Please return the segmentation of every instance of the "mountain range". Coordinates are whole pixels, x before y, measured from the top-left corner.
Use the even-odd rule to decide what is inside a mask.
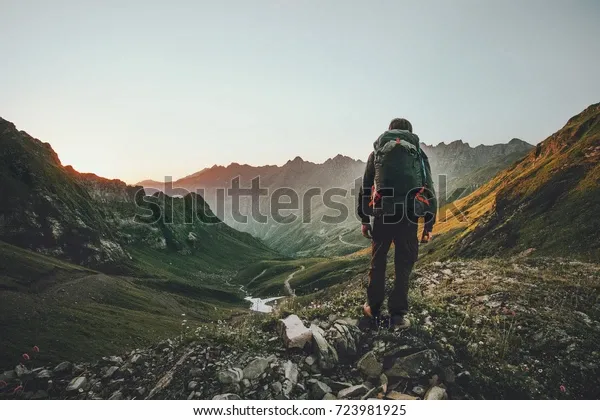
[[[276,223],[272,218],[265,222],[258,221],[251,217],[245,222],[241,222],[232,215],[232,198],[226,193],[222,202],[224,221],[231,226],[260,238],[269,246],[285,254],[294,256],[341,255],[369,245],[360,235],[358,227],[359,222],[355,215],[356,198],[353,194],[356,181],[362,177],[366,163],[346,156],[338,155],[320,164],[309,162],[297,157],[280,167],[272,165],[255,167],[233,163],[225,167],[216,165],[172,182],[172,188],[193,191],[201,190],[204,197],[213,209],[219,207],[216,190],[232,188],[233,180],[239,177],[241,188],[249,188],[253,178],[260,178],[260,187],[272,192],[286,187],[297,192],[299,203],[297,210],[286,212],[297,216],[297,221],[287,224]],[[498,172],[526,154],[533,146],[518,139],[513,139],[506,144],[472,146],[459,140],[447,144],[441,143],[436,146],[422,145],[430,158],[435,181],[441,173],[446,175],[447,184],[441,196],[457,197],[466,195],[487,181]],[[334,224],[322,222],[324,216],[335,216],[340,214],[331,203],[326,205],[323,192],[335,188],[342,189],[345,196],[337,195],[332,199],[346,209],[344,220]],[[319,188],[323,193],[311,200],[309,208],[304,208],[302,199],[310,188]],[[138,183],[150,191],[165,190],[164,182],[145,180]],[[240,203],[240,213],[247,216],[252,214],[251,200],[241,198]],[[268,214],[272,203],[266,195],[260,199],[261,214]],[[301,217],[310,213],[310,222]],[[443,204],[450,200],[442,199]]]

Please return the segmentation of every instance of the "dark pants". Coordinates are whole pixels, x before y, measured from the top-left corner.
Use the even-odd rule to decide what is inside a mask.
[[[387,256],[390,247],[393,241],[395,248],[394,262],[395,266],[395,283],[388,300],[388,308],[391,315],[406,315],[408,311],[408,299],[409,277],[418,256],[417,224],[410,221],[408,217],[394,223],[386,222],[380,217],[376,217],[373,224],[372,237],[372,254],[367,293],[368,302],[374,315],[379,312],[385,298],[385,288]]]

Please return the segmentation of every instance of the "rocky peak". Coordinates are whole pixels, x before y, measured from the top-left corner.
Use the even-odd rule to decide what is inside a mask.
[[[286,165],[299,165],[305,162],[300,156],[296,156],[293,160],[288,160],[286,163]]]

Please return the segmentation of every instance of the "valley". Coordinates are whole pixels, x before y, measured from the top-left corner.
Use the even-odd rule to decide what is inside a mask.
[[[393,399],[600,398],[598,351],[600,344],[600,247],[596,212],[600,210],[600,104],[592,105],[569,120],[564,127],[534,147],[514,138],[508,144],[473,148],[460,141],[427,149],[438,174],[446,170],[453,188],[466,188],[458,199],[443,201],[432,241],[419,247],[419,261],[411,279],[411,329],[401,333],[365,328],[360,319],[370,257],[369,241],[361,236],[354,216],[355,198],[348,194],[340,200],[351,211],[344,222],[326,225],[320,218],[333,210],[322,203],[311,204],[311,222],[242,224],[230,218],[231,202],[225,202],[224,223],[211,194],[239,175],[248,186],[255,176],[264,177],[267,188],[292,188],[301,196],[310,188],[347,188],[362,175],[365,163],[339,155],[319,165],[296,158],[282,167],[237,165],[209,168],[175,182],[176,188],[205,189],[205,194],[166,195],[161,185],[147,180],[135,187],[63,166],[52,148],[0,118],[0,367],[0,398],[140,399],[147,398],[229,399],[384,398]],[[293,348],[290,344],[295,316],[313,340]],[[242,202],[241,213],[251,214],[250,202]],[[416,363],[426,363],[426,370],[410,369]]]

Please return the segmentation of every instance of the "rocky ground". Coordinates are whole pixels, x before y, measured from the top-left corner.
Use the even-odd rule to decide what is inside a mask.
[[[399,399],[444,399],[448,397],[448,390],[456,380],[451,372],[452,357],[441,349],[428,348],[428,344],[412,335],[360,331],[357,319],[329,317],[327,321],[304,322],[294,314],[274,323],[270,318],[262,317],[251,325],[237,326],[246,330],[246,339],[225,324],[205,336],[200,329],[193,335],[165,341],[152,348],[135,350],[128,354],[106,357],[94,363],[74,364],[66,361],[57,365],[30,369],[31,360],[25,361],[13,370],[2,374],[2,397],[7,398],[41,399],[50,398],[83,399],[359,399],[378,398]],[[468,378],[468,371],[458,376]]]
[[[26,354],[14,370],[0,374],[0,397],[31,399],[59,398],[74,399],[361,399],[600,398],[599,359],[600,332],[599,271],[597,265],[522,257],[511,260],[448,261],[429,264],[416,270],[411,291],[411,329],[400,332],[368,328],[358,319],[359,308],[364,298],[364,275],[310,295],[291,298],[270,315],[254,314],[202,328],[147,349],[137,349],[122,355],[106,357],[92,363],[71,363],[67,361],[55,366],[36,366],[37,348]]]

